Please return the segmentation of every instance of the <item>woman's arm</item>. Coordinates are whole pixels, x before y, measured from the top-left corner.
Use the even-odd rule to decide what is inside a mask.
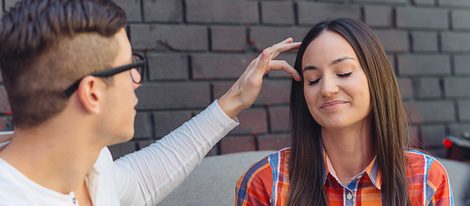
[[[453,195],[451,189],[449,177],[445,169],[441,163],[435,158],[428,171],[426,186],[426,205],[450,206],[454,205]]]

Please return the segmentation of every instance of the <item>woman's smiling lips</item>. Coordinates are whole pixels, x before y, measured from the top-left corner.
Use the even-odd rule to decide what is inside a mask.
[[[348,103],[347,101],[341,100],[335,100],[331,101],[327,101],[323,103],[320,107],[320,110],[327,110],[336,108],[338,106],[343,105]]]

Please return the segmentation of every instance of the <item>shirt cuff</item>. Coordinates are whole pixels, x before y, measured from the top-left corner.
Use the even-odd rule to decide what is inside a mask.
[[[215,120],[224,127],[227,128],[232,129],[240,124],[237,118],[236,117],[233,119],[228,116],[221,108],[219,105],[217,100],[215,100],[207,109],[209,115],[213,117],[214,119]]]

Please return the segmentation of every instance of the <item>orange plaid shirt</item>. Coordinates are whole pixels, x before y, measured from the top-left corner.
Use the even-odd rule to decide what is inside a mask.
[[[290,153],[290,147],[268,156],[253,165],[238,181],[236,187],[236,206],[263,206],[267,205],[276,206],[282,206],[287,204],[288,192],[289,184],[288,179],[288,164]],[[406,175],[408,182],[408,192],[412,205],[419,206],[437,205],[441,206],[454,205],[448,177],[444,167],[434,158],[428,155],[418,151],[407,151],[405,154],[407,164],[406,169]],[[365,170],[354,178],[346,185],[342,185],[337,178],[326,153],[323,153],[325,167],[324,186],[326,190],[328,205],[332,206],[377,205],[382,205],[382,194],[381,189],[382,179],[381,172],[375,159],[371,162]]]

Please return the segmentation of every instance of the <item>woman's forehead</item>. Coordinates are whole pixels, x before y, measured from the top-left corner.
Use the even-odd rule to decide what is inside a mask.
[[[308,45],[302,58],[302,65],[304,66],[308,64],[321,64],[331,63],[338,59],[349,58],[353,59],[357,59],[357,56],[354,50],[347,40],[340,35],[335,32],[328,31],[324,31],[315,39]]]

